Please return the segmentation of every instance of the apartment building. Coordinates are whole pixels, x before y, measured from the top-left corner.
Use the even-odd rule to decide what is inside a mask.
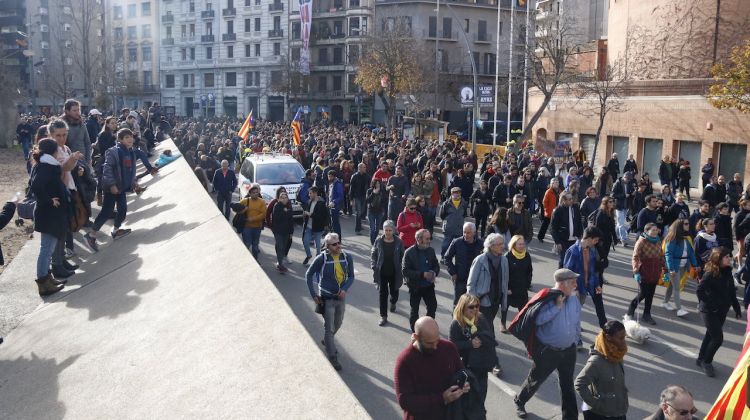
[[[28,85],[28,62],[32,61],[23,53],[28,49],[23,47],[29,43],[25,35],[26,27],[26,17],[25,2],[21,0],[0,0],[0,70],[5,76],[3,80],[14,85],[13,88],[21,89],[24,99],[18,103],[19,109],[26,110],[30,104]]]
[[[288,38],[289,2],[278,0],[229,0],[188,1],[162,0],[159,21],[159,36],[162,46],[159,57],[161,72],[160,78],[162,105],[173,108],[178,116],[245,116],[252,110],[256,117],[277,121],[284,120],[288,116],[285,85],[289,63]]]
[[[505,120],[507,112],[507,90],[510,58],[511,26],[511,0],[461,0],[441,1],[439,13],[434,0],[377,0],[375,12],[376,24],[385,29],[397,19],[410,25],[412,35],[423,43],[424,47],[434,57],[427,66],[434,68],[438,86],[419,96],[421,105],[429,111],[439,109],[438,119],[450,122],[452,130],[467,125],[467,108],[462,108],[458,94],[463,86],[473,86],[472,56],[476,65],[479,85],[495,85],[496,64],[499,64],[499,80],[498,119]],[[515,7],[513,36],[514,47],[513,80],[522,80],[526,34],[526,8]],[[511,109],[514,121],[522,116],[523,87],[517,83],[514,89]],[[478,120],[491,120],[494,106],[481,107]],[[377,120],[384,118],[384,107],[378,99],[376,103]],[[496,14],[500,6],[500,38],[497,37],[498,21]],[[497,52],[498,41],[500,46],[500,54],[498,59]]]
[[[154,102],[159,102],[159,53],[160,49],[159,34],[159,0],[106,0],[108,39],[110,45],[107,69],[110,73],[110,90],[113,94],[115,103],[113,108],[118,109],[123,107],[138,108],[147,108]]]

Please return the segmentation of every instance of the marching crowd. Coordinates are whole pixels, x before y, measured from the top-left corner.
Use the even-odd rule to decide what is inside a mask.
[[[745,251],[750,240],[750,188],[744,189],[738,173],[728,185],[709,160],[702,169],[704,189],[696,210],[689,212],[689,162],[664,158],[658,175],[661,186],[655,188],[648,174],[639,170],[632,154],[621,169],[617,155],[597,172],[580,149],[559,160],[536,152],[528,143],[501,156],[496,151],[480,158],[465,145],[421,139],[405,141],[378,128],[330,123],[311,124],[297,145],[287,124],[258,121],[252,134],[244,139],[236,134],[241,121],[227,118],[204,120],[166,118],[157,106],[143,114],[124,109],[121,117],[104,117],[95,109],[88,116],[102,126],[91,131],[81,118],[78,102],[67,101],[64,115],[32,129],[36,134],[29,147],[30,191],[23,203],[34,203],[35,228],[42,238],[36,274],[40,295],[58,292],[77,267],[67,260],[74,252],[72,233],[82,231],[88,247],[98,251],[97,233],[108,219],[115,218],[111,237],[117,240],[130,232],[122,227],[127,215],[126,193],[140,194],[139,177],[159,171],[147,160],[155,143],[169,135],[206,190],[215,190],[218,205],[236,228],[257,260],[262,229],[269,227],[275,240],[276,270],[287,273],[288,253],[297,237],[305,251],[306,283],[324,323],[323,347],[333,367],[341,370],[334,336],[343,324],[347,295],[354,282],[354,261],[344,246],[340,214],[353,216],[355,234],[367,234],[371,244],[370,267],[379,291],[379,326],[387,326],[405,282],[409,295],[412,343],[398,355],[394,379],[397,398],[407,419],[436,419],[460,411],[469,418],[482,418],[489,374],[501,375],[495,330],[521,338],[535,363],[514,400],[518,417],[526,418],[525,405],[552,371],[558,370],[563,419],[578,418],[577,395],[582,401],[585,419],[625,419],[629,408],[622,361],[627,352],[625,323],[634,319],[656,326],[651,310],[657,284],[667,287],[662,305],[679,317],[688,314],[679,297],[689,279],[696,279],[699,309],[706,331],[696,364],[707,376],[714,376],[713,357],[723,342],[723,326],[730,307],[739,319],[742,313],[735,289],[750,278]],[[236,170],[247,155],[264,151],[292,155],[306,169],[295,197],[282,186],[269,204],[260,195],[260,185],[253,184],[246,195],[233,203],[232,194],[237,188]],[[632,247],[632,272],[639,289],[623,322],[608,319],[604,301],[609,252],[617,246]],[[530,296],[534,272],[529,242],[550,243],[559,258],[552,285]],[[434,320],[437,304],[434,282],[443,269],[454,285],[453,316],[448,340],[440,338],[440,328]],[[689,418],[696,412],[689,390],[675,385],[664,390],[655,419]],[[587,300],[591,300],[601,328],[584,369],[575,376],[576,351],[583,348],[579,315]],[[301,230],[292,217],[294,200],[304,208]],[[96,200],[102,209],[92,222],[91,202]],[[430,246],[436,231],[444,236],[438,248]],[[176,158],[168,151],[159,158],[161,166]],[[136,159],[141,159],[147,171],[136,175]],[[541,227],[535,233],[533,217],[540,219]],[[509,323],[509,307],[518,310]],[[427,316],[419,316],[423,301]],[[537,271],[536,283],[545,284]],[[635,314],[642,301],[642,316]]]

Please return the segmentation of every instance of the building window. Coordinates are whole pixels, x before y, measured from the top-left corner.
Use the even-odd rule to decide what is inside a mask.
[[[480,41],[487,41],[487,22],[483,20],[479,20],[477,26],[478,30],[477,39]]]
[[[145,38],[150,38],[151,36],[151,26],[150,24],[146,24],[142,26],[142,37]]]
[[[227,21],[227,34],[231,34],[234,33],[233,26],[233,21],[231,20],[229,21]]]
[[[212,24],[211,22],[207,22],[205,28],[205,34],[208,35],[212,35]]]
[[[143,62],[152,60],[152,50],[151,46],[143,46],[141,50],[142,58]]]
[[[337,65],[342,64],[343,64],[343,55],[342,53],[343,51],[341,47],[335,47],[333,50],[333,64]]]
[[[141,4],[141,10],[142,16],[151,16],[151,6],[150,2],[144,2],[142,3]]]
[[[464,29],[465,33],[469,34],[470,32],[470,19],[465,19],[464,25]]]
[[[298,47],[293,47],[291,50],[291,57],[293,61],[298,61],[300,58],[300,48]]]
[[[334,75],[333,77],[333,81],[332,90],[337,91],[343,90],[342,89],[342,77],[340,76]]]
[[[189,54],[190,60],[195,60],[195,48],[193,47],[192,46],[189,50]]]
[[[226,86],[228,87],[232,87],[236,86],[236,72],[227,72],[225,78],[226,76]]]
[[[122,63],[124,59],[124,52],[123,48],[115,48],[114,51],[114,56],[115,62],[120,63]]]
[[[358,63],[359,55],[359,45],[353,44],[352,44],[348,46],[349,51],[348,58],[349,65],[350,64],[355,65]]]
[[[234,58],[233,51],[233,46],[227,46],[227,58]]]
[[[301,23],[299,22],[293,22],[292,25],[292,39],[297,40],[301,39]]]
[[[194,1],[190,1],[189,4],[189,12],[195,12],[195,5]]]
[[[328,90],[327,85],[327,76],[321,76],[319,77],[318,90],[320,92],[326,91]]]
[[[114,30],[114,33],[115,39],[120,40],[122,40],[124,36],[123,30],[124,29],[120,27],[116,27]]]
[[[495,54],[491,53],[485,53],[484,58],[484,73],[487,74],[495,74],[496,65]]]
[[[212,73],[205,73],[204,76],[204,87],[209,88],[215,87],[214,86],[214,74]]]
[[[437,36],[437,17],[435,16],[431,16],[429,17],[428,30],[428,37],[432,38],[436,38]]]
[[[261,18],[255,18],[254,21],[254,31],[256,32],[260,32],[261,30]]]
[[[172,27],[170,26],[166,26],[166,38],[170,39],[173,37],[172,32]],[[184,36],[184,31],[183,33],[183,38]]]
[[[245,57],[251,57],[251,45],[249,44],[245,44]]]
[[[244,32],[251,32],[251,19],[245,19],[244,22]]]
[[[135,18],[137,13],[136,6],[136,4],[129,4],[127,7],[127,14],[128,18]]]
[[[328,63],[328,49],[326,48],[323,48],[319,49],[319,58],[318,62],[323,65]]]
[[[123,17],[123,11],[122,6],[114,6],[113,11],[114,19],[122,19]]]
[[[182,87],[189,87],[189,74],[183,74],[182,77]]]
[[[360,18],[358,17],[353,17],[349,19],[349,36],[359,36],[360,34]]]
[[[452,39],[452,18],[443,18],[443,28],[442,37],[448,39]]]
[[[171,75],[166,75],[165,84],[166,84],[166,88],[174,88],[175,86],[175,76],[170,74]]]
[[[208,59],[212,59],[212,47],[206,47],[205,54],[205,58]]]
[[[260,57],[261,53],[261,44],[257,43],[259,44],[255,44],[255,55],[256,57]]]
[[[189,24],[189,35],[191,38],[195,36],[195,24]]]
[[[277,85],[281,83],[282,79],[282,72],[280,71],[271,71],[271,83]]]
[[[146,87],[150,87],[152,84],[152,75],[151,71],[143,71],[143,85]]]
[[[137,27],[135,26],[128,26],[127,30],[128,34],[128,39],[133,40],[137,39]]]
[[[350,8],[357,7],[361,6],[360,5],[360,0],[350,0],[349,3]]]
[[[274,57],[275,56],[279,56],[281,53],[281,44],[277,42],[273,44]]]
[[[253,76],[254,72],[246,72],[245,75],[245,86],[253,86]]]
[[[137,48],[133,47],[129,48],[128,49],[128,61],[131,62],[137,62]]]
[[[181,56],[181,61],[187,61],[187,49],[183,48],[180,50]]]

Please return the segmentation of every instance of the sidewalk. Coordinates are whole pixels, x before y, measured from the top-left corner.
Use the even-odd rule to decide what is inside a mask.
[[[195,178],[183,158],[162,169],[155,179],[143,178],[148,190],[140,196],[129,195],[129,212],[126,224],[134,233],[113,243],[103,227],[99,254],[93,255],[81,250],[81,269],[62,292],[43,301],[37,296],[33,275],[39,239],[30,241],[0,277],[2,328],[15,327],[0,346],[0,419],[47,419],[235,418],[354,419],[369,418],[269,280],[254,260]],[[169,141],[159,147],[177,150]]]

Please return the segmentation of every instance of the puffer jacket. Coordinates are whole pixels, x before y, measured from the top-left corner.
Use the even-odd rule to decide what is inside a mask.
[[[465,200],[461,199],[458,208],[454,206],[450,198],[442,204],[440,211],[440,216],[443,221],[442,228],[445,236],[457,237],[462,235],[464,219],[468,210],[468,206]]]
[[[591,407],[593,413],[607,417],[624,417],[627,413],[629,407],[628,398],[628,390],[625,383],[623,362],[615,363],[608,360],[592,347],[588,361],[575,380],[576,391],[584,402]]]

